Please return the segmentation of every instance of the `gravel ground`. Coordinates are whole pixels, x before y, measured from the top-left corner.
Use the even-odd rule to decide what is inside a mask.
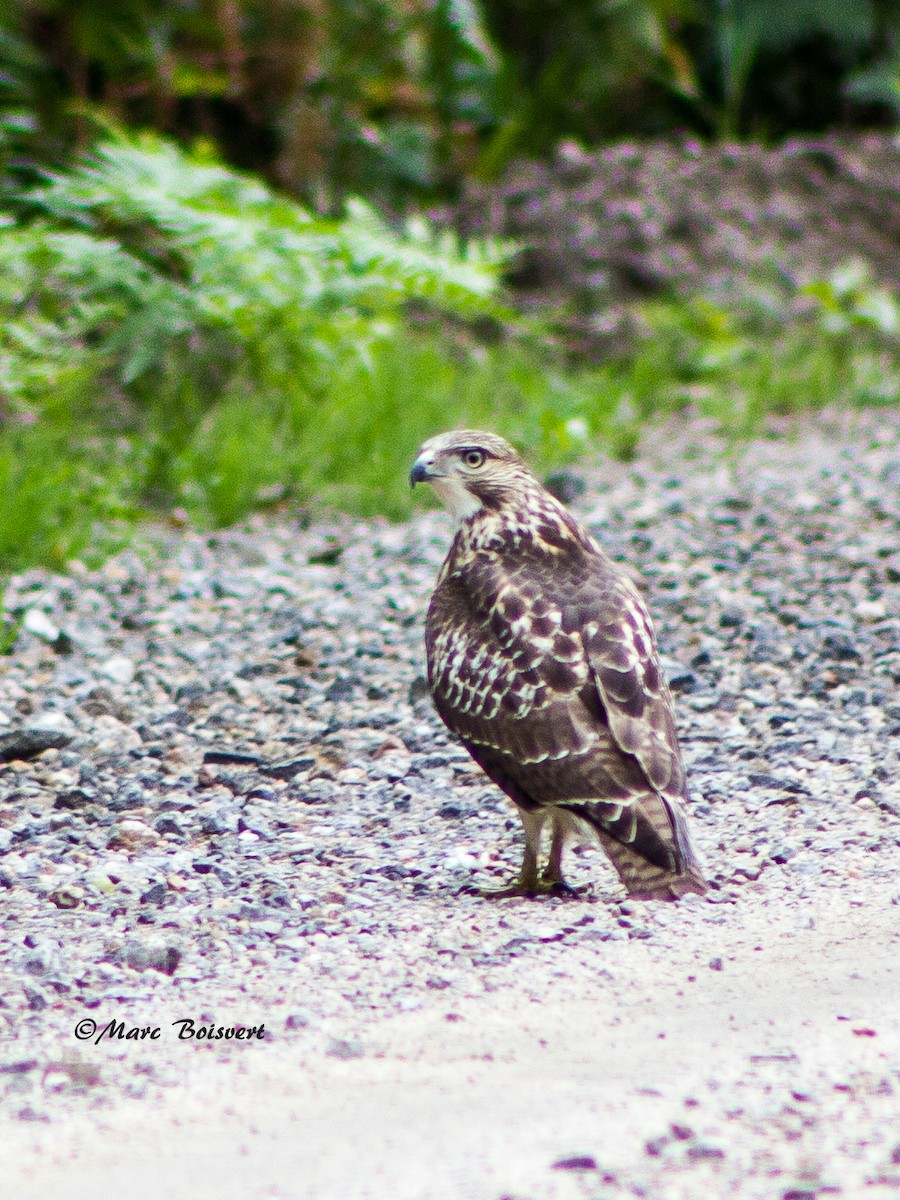
[[[587,848],[571,864],[578,900],[483,900],[474,889],[511,877],[520,863],[520,826],[506,802],[448,738],[432,710],[422,672],[424,607],[451,532],[444,513],[426,512],[408,524],[263,521],[215,537],[174,529],[96,571],[30,572],[11,580],[6,608],[26,614],[12,654],[0,660],[0,1144],[0,1195],[258,1196],[506,1198],[887,1195],[900,1193],[900,784],[900,415],[879,412],[787,428],[729,454],[698,421],[650,434],[636,463],[585,462],[568,482],[588,484],[574,505],[612,553],[641,574],[670,674],[693,788],[692,825],[713,888],[672,907],[627,902],[602,854]],[[262,1040],[178,1038],[182,1019],[199,1027],[266,1029]],[[133,1038],[100,1036],[113,1020]]]

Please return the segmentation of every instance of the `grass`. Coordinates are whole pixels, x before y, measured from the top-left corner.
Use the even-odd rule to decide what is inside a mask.
[[[7,571],[38,565],[61,567],[74,558],[99,559],[125,542],[135,514],[128,507],[127,488],[121,474],[123,464],[104,441],[56,424],[4,430],[0,435],[0,569]]]
[[[185,509],[193,523],[211,528],[231,524],[257,508],[290,501],[329,505],[358,514],[406,518],[413,504],[406,476],[418,444],[437,430],[462,424],[493,429],[512,439],[542,471],[560,465],[597,446],[626,459],[633,453],[642,428],[650,421],[690,408],[713,419],[733,440],[754,434],[768,414],[797,415],[827,406],[895,405],[900,397],[900,373],[895,355],[853,332],[831,333],[809,325],[759,333],[703,335],[681,313],[665,310],[651,314],[650,333],[627,358],[592,368],[565,368],[520,343],[463,349],[437,334],[412,333],[377,346],[365,359],[348,353],[335,368],[326,387],[312,397],[303,385],[276,394],[230,391],[212,404],[201,405],[187,387],[146,407],[126,427],[107,428],[103,403],[91,415],[70,405],[55,405],[30,425],[9,424],[0,433],[0,570],[9,571],[40,563],[61,569],[69,559],[97,557],[126,540],[129,530],[147,514]]]
[[[18,211],[0,215],[0,574],[39,564],[61,569],[73,558],[89,561],[122,544],[145,515],[184,510],[200,526],[225,527],[258,507],[295,501],[402,519],[412,510],[407,468],[421,440],[439,430],[464,424],[494,429],[516,442],[540,471],[562,464],[597,445],[628,458],[648,421],[690,408],[710,417],[735,440],[756,431],[769,413],[797,414],[830,405],[896,404],[900,396],[900,304],[853,265],[787,299],[778,312],[755,307],[736,314],[702,301],[659,303],[638,313],[641,329],[628,351],[594,368],[570,364],[549,331],[526,327],[504,301],[498,282],[509,248],[487,242],[464,245],[418,220],[394,228],[356,201],[340,219],[323,219],[265,188],[260,182],[154,138],[113,140],[27,198]]]

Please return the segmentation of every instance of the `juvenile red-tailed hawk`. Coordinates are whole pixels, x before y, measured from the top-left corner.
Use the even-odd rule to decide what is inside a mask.
[[[564,844],[569,833],[597,838],[634,898],[669,900],[706,889],[688,834],[684,804],[687,790],[668,688],[662,673],[649,616],[638,590],[573,516],[542,487],[503,438],[479,431],[454,431],[434,437],[423,445],[411,471],[411,483],[428,482],[459,524],[430,603],[425,627],[428,677],[439,715],[486,773],[516,805],[525,830],[525,850],[521,873],[504,895],[570,891],[561,871]],[[548,820],[552,831],[548,864],[539,872],[541,831]]]

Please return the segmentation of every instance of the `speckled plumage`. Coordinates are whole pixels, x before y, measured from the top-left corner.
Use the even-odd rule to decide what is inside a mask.
[[[421,449],[410,479],[429,482],[460,522],[431,599],[426,622],[428,676],[438,713],[492,780],[515,802],[526,832],[525,860],[515,891],[526,893],[565,887],[560,866],[566,836],[589,829],[602,844],[631,896],[669,900],[706,889],[688,835],[684,806],[687,790],[670,701],[646,607],[635,587],[570,513],[541,486],[507,443],[492,434],[459,430],[429,440]],[[541,829],[549,819],[553,833],[549,862],[542,879],[537,868]]]

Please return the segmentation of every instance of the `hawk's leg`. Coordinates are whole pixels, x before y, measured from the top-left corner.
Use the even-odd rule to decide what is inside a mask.
[[[500,898],[516,896],[532,898],[546,891],[538,869],[538,860],[541,832],[546,816],[546,811],[540,808],[527,809],[517,804],[517,810],[523,825],[525,837],[525,846],[522,866],[516,879],[506,887],[496,890],[486,890],[481,893],[486,898]]]
[[[561,861],[567,826],[559,814],[553,814],[553,834],[549,862],[542,875],[538,867],[541,832],[548,814],[545,807],[529,809],[517,805],[525,835],[525,847],[522,866],[516,879],[506,887],[496,890],[486,890],[481,893],[487,898],[522,897],[533,898],[539,895],[574,896],[578,893],[566,883],[561,874]]]
[[[557,811],[552,816],[552,838],[548,862],[541,879],[541,891],[561,897],[578,897],[578,891],[566,882],[562,874],[562,858],[567,835],[569,831],[569,824],[561,813]]]

